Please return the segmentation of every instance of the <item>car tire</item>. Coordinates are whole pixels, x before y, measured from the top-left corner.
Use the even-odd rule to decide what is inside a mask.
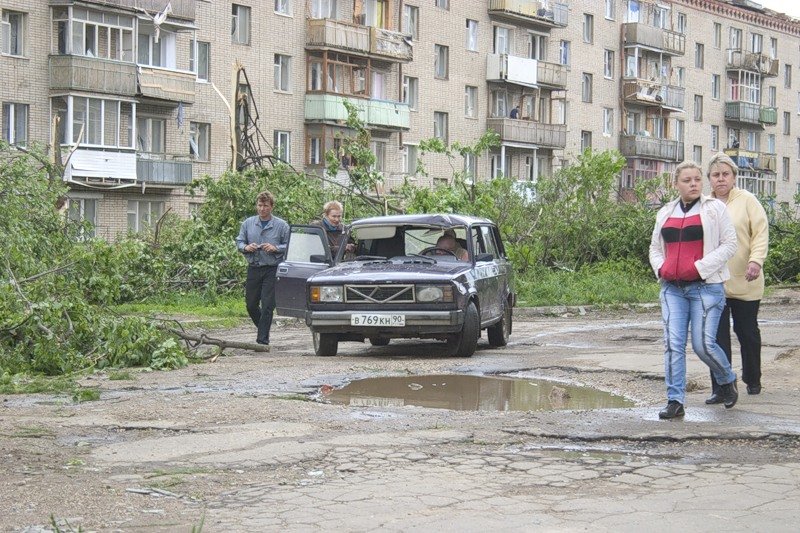
[[[512,309],[507,302],[504,306],[502,317],[498,322],[487,328],[488,341],[491,346],[498,347],[506,346],[510,337],[512,326]]]
[[[315,353],[318,356],[325,357],[336,356],[338,349],[338,338],[336,334],[326,333],[317,333],[312,333]]]
[[[370,337],[369,340],[372,346],[385,346],[389,345],[390,341],[390,339],[389,338],[381,337]]]
[[[470,302],[467,307],[464,318],[464,323],[461,332],[456,334],[448,340],[448,344],[451,348],[454,355],[458,357],[471,357],[474,353],[477,347],[477,343],[480,332],[480,318],[476,307],[474,303]]]

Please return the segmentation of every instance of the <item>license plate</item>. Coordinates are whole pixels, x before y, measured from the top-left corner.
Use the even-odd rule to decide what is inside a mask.
[[[351,325],[356,326],[396,327],[401,327],[405,326],[405,315],[399,314],[351,314]]]

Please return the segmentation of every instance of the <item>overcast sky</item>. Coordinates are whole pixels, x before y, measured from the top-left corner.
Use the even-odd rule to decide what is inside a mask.
[[[793,0],[756,0],[765,7],[778,12],[782,12],[794,17],[800,19],[800,2]]]

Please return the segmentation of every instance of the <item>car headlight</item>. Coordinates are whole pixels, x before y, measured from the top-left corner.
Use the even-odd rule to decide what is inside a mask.
[[[315,303],[324,302],[343,302],[343,286],[311,286],[310,293],[311,302]]]
[[[417,301],[422,302],[453,302],[453,293],[452,286],[446,285],[448,286],[422,286],[417,288]]]

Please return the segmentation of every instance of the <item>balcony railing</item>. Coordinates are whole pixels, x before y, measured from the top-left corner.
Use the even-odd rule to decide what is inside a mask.
[[[761,124],[761,105],[747,102],[735,102],[726,102],[725,107],[725,119],[728,120],[749,124]]]
[[[761,170],[773,172],[777,172],[777,155],[773,153],[769,153],[745,150],[737,149],[727,149],[723,152],[732,158],[733,160],[740,169],[748,169]]]
[[[774,107],[762,107],[760,113],[760,123],[767,125],[773,125],[777,124],[777,109]]]
[[[160,154],[138,153],[136,161],[136,171],[138,181],[157,186],[184,186],[189,184],[192,180],[192,163],[187,156],[168,155]]]
[[[675,55],[683,55],[685,52],[685,35],[680,33],[640,23],[624,23],[623,27],[625,43],[626,46],[640,45],[663,51],[665,53]]]
[[[487,128],[495,131],[499,134],[502,141],[516,142],[537,145],[544,148],[563,149],[566,145],[566,125],[548,124],[524,120],[505,118],[488,118],[487,123]]]
[[[408,105],[400,102],[371,99],[363,99],[327,94],[307,94],[305,98],[305,121],[311,121],[343,123],[347,120],[347,112],[343,102],[346,100],[358,107],[358,117],[370,127],[382,129],[401,129],[406,130],[410,128],[410,111]]]
[[[560,88],[566,88],[567,70],[566,65],[552,63],[541,60],[537,62],[537,78],[538,84],[548,86]]]
[[[195,85],[196,77],[194,73],[139,65],[138,82],[140,95],[144,97],[175,102],[194,103],[195,99]]]
[[[537,60],[505,54],[489,54],[487,58],[487,80],[492,81],[503,81],[530,86],[536,85],[538,76]]]
[[[750,52],[740,49],[728,49],[727,69],[744,70],[757,72],[766,77],[774,77],[778,75],[779,67],[779,61],[761,53]]]
[[[640,135],[622,135],[620,138],[620,150],[623,156],[650,159],[655,159],[675,162],[681,160],[683,156],[683,143],[677,141]]]
[[[623,84],[623,94],[626,102],[637,103],[643,105],[661,107],[679,110],[683,110],[685,106],[685,89],[682,87],[672,86],[640,79],[634,80],[625,80]]]
[[[400,61],[411,61],[413,58],[413,50],[409,36],[402,33],[381,28],[370,27],[370,50],[371,54],[394,59]]]
[[[367,55],[370,54],[400,61],[410,61],[413,57],[413,51],[410,41],[410,37],[402,33],[380,28],[371,27],[329,19],[308,19],[307,24],[307,32],[306,45],[312,47],[325,47]]]
[[[104,59],[70,55],[50,55],[49,62],[50,89],[57,90],[80,90],[96,93],[101,93],[132,97],[136,95],[136,64]]]
[[[96,3],[108,5],[113,5],[125,8],[144,10],[153,15],[164,10],[168,2],[168,0],[104,0],[100,2],[90,0],[90,3]],[[170,17],[189,20],[195,20],[196,16],[196,0],[169,0],[171,4],[171,10]]]
[[[566,27],[568,24],[568,19],[569,5],[562,3],[545,2],[532,0],[489,0],[489,10],[490,14],[503,15],[513,18],[520,18],[539,23],[545,26],[552,27]]]
[[[136,155],[133,149],[105,149],[77,148],[69,154],[63,152],[67,147],[62,148],[62,157],[66,162],[64,173],[65,181],[88,183],[99,186],[115,186],[123,184],[136,184]]]

